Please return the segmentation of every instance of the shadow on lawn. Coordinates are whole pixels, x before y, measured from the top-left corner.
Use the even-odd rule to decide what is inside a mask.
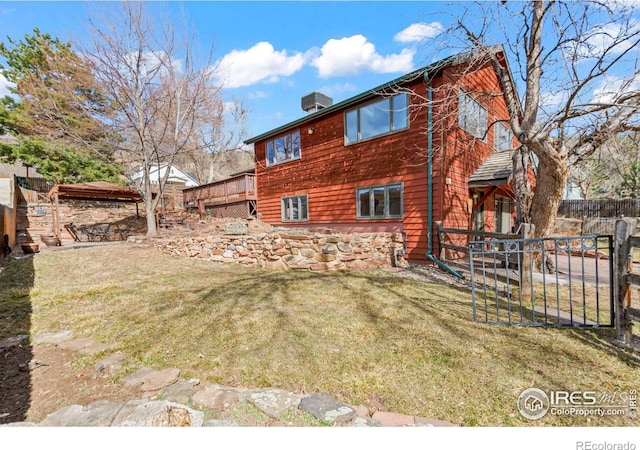
[[[348,300],[370,329],[376,339],[393,339],[404,336],[412,340],[416,322],[427,318],[442,335],[448,337],[451,348],[469,342],[476,342],[488,352],[508,352],[510,360],[524,371],[533,371],[550,383],[554,382],[552,373],[542,373],[543,362],[526,359],[533,354],[545,360],[565,360],[576,356],[581,344],[614,356],[632,367],[640,367],[637,359],[611,343],[611,330],[573,329],[554,329],[552,333],[563,333],[579,345],[568,349],[540,337],[547,334],[548,329],[490,325],[474,323],[470,289],[462,286],[408,280],[395,275],[376,272],[355,272],[325,273],[282,271],[257,271],[247,275],[232,276],[225,282],[192,291],[203,300],[201,304],[185,304],[171,313],[187,317],[207,305],[220,305],[212,310],[217,325],[224,328],[230,342],[247,336],[252,328],[261,325],[250,320],[255,311],[268,311],[278,326],[269,327],[272,336],[254,341],[253,350],[268,353],[269,347],[277,341],[290,343],[289,352],[311,355],[314,351],[312,341],[304,339],[288,340],[289,336],[307,336],[321,330],[322,324],[306,316],[296,316],[297,304],[305,308],[304,293],[308,286],[299,290],[300,283],[310,283],[328,293],[327,302],[332,296]],[[433,352],[439,351],[437,340],[426,331],[420,339],[422,344],[431,343]],[[489,341],[495,338],[522,344],[498,349]],[[319,317],[324,313],[322,302],[315,304],[313,313]],[[388,308],[396,308],[403,313],[395,315]],[[161,307],[174,309],[169,302]],[[348,326],[350,318],[344,317],[344,323]],[[414,284],[408,290],[405,285],[409,282]]]
[[[30,293],[33,286],[34,276],[33,256],[29,256],[22,259],[5,261],[5,266],[0,272],[0,342],[6,342],[0,348],[0,424],[24,421],[30,406],[31,376],[29,364],[33,356],[32,347],[29,342],[32,310]],[[5,340],[16,336],[28,336],[25,340],[18,342]]]
[[[437,317],[438,326],[450,335],[462,340],[472,339],[477,336],[467,328],[446,320],[447,316],[468,321],[468,327],[496,328],[503,327],[502,334],[517,339],[527,338],[524,330],[531,329],[533,333],[538,333],[529,327],[498,325],[477,324],[473,322],[473,313],[470,288],[454,285],[447,285],[448,295],[442,284],[436,284],[428,281],[424,283],[423,296],[404,295],[399,288],[399,283],[397,277],[376,276],[361,274],[355,272],[350,276],[357,277],[366,277],[371,285],[386,290],[392,295],[401,299],[418,312]],[[586,345],[594,349],[613,356],[632,368],[640,368],[640,358],[638,354],[626,350],[613,343],[615,333],[612,328],[590,328],[564,327],[552,329],[565,334],[582,345]],[[567,353],[564,348],[554,345],[544,346],[543,353],[557,358],[566,357]],[[380,316],[372,313],[376,310],[364,300],[361,304],[363,312],[369,315],[373,324],[379,323]],[[537,371],[535,362],[522,359],[513,354],[512,359],[523,367]],[[524,314],[529,316],[533,313],[529,308],[523,307]],[[532,339],[532,346],[541,345]],[[505,300],[503,307],[507,305]]]
[[[615,337],[615,331],[612,329],[586,330],[572,329],[567,331],[577,340],[584,344],[612,355],[620,360],[630,367],[640,369],[640,356],[637,352],[626,350],[616,345],[612,342]]]

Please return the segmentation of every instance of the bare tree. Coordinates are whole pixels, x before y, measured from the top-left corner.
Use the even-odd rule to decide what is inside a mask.
[[[636,198],[640,195],[640,179],[638,179],[640,164],[640,133],[636,132],[624,133],[615,136],[600,149],[600,151],[581,161],[570,168],[569,180],[578,186],[584,198],[611,198],[616,197],[625,198],[629,197]]]
[[[140,170],[142,175],[136,183],[145,203],[148,235],[157,235],[155,212],[170,171],[165,170],[155,190],[152,185],[152,169],[161,165],[171,167],[179,156],[205,149],[210,145],[207,135],[220,127],[218,112],[222,103],[220,87],[212,84],[214,70],[211,65],[211,52],[202,60],[197,59],[193,50],[193,40],[190,35],[179,39],[168,21],[164,21],[161,29],[154,28],[141,2],[123,2],[120,8],[109,10],[108,15],[99,22],[90,18],[94,37],[91,47],[84,52],[93,63],[96,74],[108,95],[115,112],[110,123],[123,139],[120,148],[121,157],[131,168]]]
[[[528,151],[534,153],[537,164],[535,193],[524,192],[526,167],[522,167],[516,177],[516,191],[523,220],[535,224],[537,236],[547,236],[552,229],[568,176],[568,167],[588,157],[619,132],[638,129],[638,109],[640,98],[640,79],[638,52],[640,41],[640,22],[635,11],[621,3],[540,1],[508,2],[483,2],[466,7],[466,13],[454,18],[454,24],[442,37],[447,46],[457,46],[475,50],[475,54],[490,60],[499,76],[510,115],[510,126],[521,145],[515,159],[526,163]],[[497,51],[491,51],[496,43],[503,43],[514,75],[514,81]]]
[[[227,174],[223,167],[226,161],[237,159],[243,162],[246,151],[243,142],[247,135],[245,125],[247,111],[242,101],[235,99],[224,103],[219,101],[211,107],[212,113],[208,123],[198,127],[198,132],[193,135],[192,151],[178,156],[176,163],[194,173],[200,183],[204,184],[216,181]],[[247,169],[243,165],[238,170]]]

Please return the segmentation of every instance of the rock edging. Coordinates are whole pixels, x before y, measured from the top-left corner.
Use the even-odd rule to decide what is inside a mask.
[[[252,267],[261,267],[283,269],[323,271],[328,270],[364,270],[406,264],[404,258],[404,237],[402,233],[392,232],[335,234],[329,235],[317,233],[301,234],[292,234],[280,232],[272,232],[238,236],[234,235],[184,236],[169,236],[155,241],[156,248],[165,253],[183,257],[236,263]]]

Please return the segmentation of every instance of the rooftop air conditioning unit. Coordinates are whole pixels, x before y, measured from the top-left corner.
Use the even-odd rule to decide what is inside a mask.
[[[333,102],[332,98],[318,92],[313,92],[303,97],[302,96],[301,104],[304,111],[309,113],[314,112],[327,107],[331,106]]]

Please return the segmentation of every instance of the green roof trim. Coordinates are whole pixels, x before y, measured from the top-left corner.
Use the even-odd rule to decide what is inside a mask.
[[[405,83],[410,80],[419,78],[427,68],[423,68],[410,73],[353,97],[347,99],[328,107],[319,110],[294,121],[244,141],[245,144],[250,144],[297,126],[301,124],[326,115],[349,106],[376,95],[392,87]]]
[[[251,144],[269,137],[283,132],[291,128],[297,127],[305,123],[348,107],[352,105],[385,92],[389,89],[399,86],[422,77],[429,72],[431,78],[435,72],[436,72],[447,66],[458,63],[476,53],[478,51],[472,51],[464,53],[450,56],[429,65],[416,70],[357,95],[325,108],[302,117],[301,118],[251,138],[244,141],[245,144]],[[498,51],[503,51],[503,45],[497,45],[485,49],[493,52]]]

